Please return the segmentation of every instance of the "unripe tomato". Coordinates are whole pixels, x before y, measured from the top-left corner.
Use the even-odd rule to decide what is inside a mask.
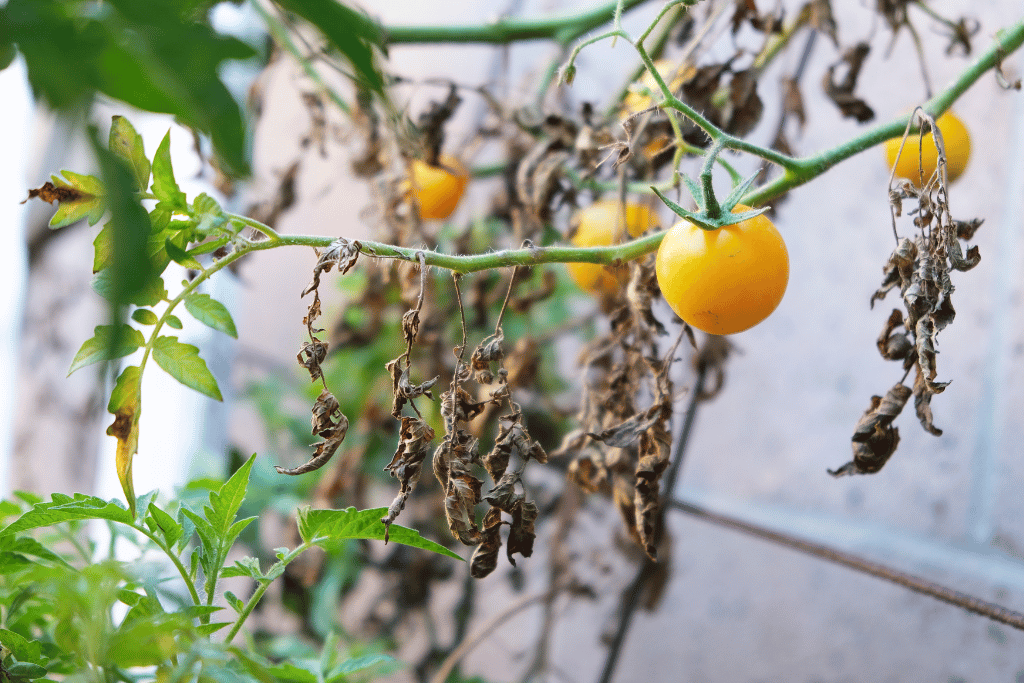
[[[443,154],[439,159],[440,166],[431,166],[420,160],[412,160],[411,165],[411,176],[408,188],[418,207],[420,218],[424,220],[444,220],[453,213],[465,191],[469,178],[466,168],[456,158]]]
[[[769,316],[782,300],[788,283],[789,269],[788,251],[781,236],[770,220],[762,214],[739,223],[712,230],[705,230],[684,220],[677,223],[668,231],[659,248],[656,259],[656,276],[664,298],[680,318],[690,325],[706,332],[719,335],[733,334],[749,329]],[[748,211],[748,207],[737,205],[733,212]]]
[[[919,134],[908,135],[901,154],[900,149],[902,137],[888,140],[884,143],[886,159],[890,169],[895,163],[895,175],[909,180],[916,185],[920,184],[922,175],[925,181],[935,172],[938,164],[938,150],[931,132],[923,137],[923,146]],[[947,159],[947,178],[951,182],[957,179],[964,171],[969,160],[971,147],[970,134],[961,120],[949,111],[935,120],[942,135]],[[897,164],[896,157],[899,152],[900,156]]]
[[[584,247],[606,246],[623,241],[627,234],[631,237],[636,237],[647,231],[660,225],[657,215],[646,205],[629,202],[625,203],[625,213],[619,202],[614,200],[601,200],[577,213],[573,219],[577,230],[570,241],[577,246]],[[621,286],[627,274],[627,268],[613,269],[599,264],[585,263],[569,263],[565,265],[573,279],[581,289],[594,293],[614,294]]]

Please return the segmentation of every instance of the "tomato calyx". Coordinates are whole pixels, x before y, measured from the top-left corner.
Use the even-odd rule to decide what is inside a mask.
[[[715,198],[710,186],[710,173],[706,177],[702,174],[705,187],[698,186],[694,180],[686,176],[682,178],[699,209],[696,213],[683,208],[669,199],[655,187],[651,186],[652,190],[667,207],[683,219],[705,230],[712,231],[730,225],[738,224],[765,213],[768,207],[733,213],[733,209],[755,180],[758,174],[753,175],[734,187],[727,198],[720,203]]]

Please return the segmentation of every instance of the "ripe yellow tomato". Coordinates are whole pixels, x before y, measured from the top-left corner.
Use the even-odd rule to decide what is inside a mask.
[[[884,143],[886,159],[890,169],[895,163],[895,175],[909,180],[916,185],[920,185],[922,174],[925,182],[936,170],[938,163],[938,150],[932,134],[928,133],[924,137],[922,146],[920,134],[909,134],[901,154],[900,149],[902,137],[888,140]],[[969,132],[961,120],[949,111],[935,121],[942,135],[947,159],[947,178],[951,182],[957,179],[966,168],[970,155],[971,144]],[[897,164],[896,157],[899,152],[900,156]]]
[[[577,230],[570,241],[578,247],[608,246],[623,241],[627,234],[631,237],[636,237],[647,231],[660,225],[657,215],[646,205],[629,202],[625,203],[625,212],[620,202],[613,200],[601,200],[578,212],[573,220]],[[599,264],[585,263],[567,263],[566,267],[573,279],[582,290],[594,293],[614,294],[620,287],[628,272],[626,268],[613,269]]]
[[[788,283],[789,271],[788,252],[782,237],[768,218],[760,215],[740,223],[713,230],[704,230],[684,220],[679,222],[669,230],[659,248],[656,259],[656,276],[664,297],[679,317],[693,327],[717,335],[733,334],[749,329],[769,316],[782,300]],[[748,211],[748,207],[737,205],[733,212]]]
[[[411,165],[411,176],[408,188],[418,207],[420,218],[424,220],[444,220],[453,213],[465,191],[469,178],[468,173],[463,165],[456,158],[443,154],[439,159],[440,166],[431,166],[420,160],[412,160]]]

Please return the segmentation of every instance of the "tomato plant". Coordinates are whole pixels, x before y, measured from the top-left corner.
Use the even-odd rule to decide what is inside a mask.
[[[772,222],[762,214],[733,225],[729,225],[713,230],[706,230],[684,220],[677,223],[667,233],[658,250],[656,262],[657,279],[665,299],[680,318],[692,326],[709,333],[723,335],[741,332],[761,322],[773,312],[784,296],[789,279],[789,257],[784,241]],[[734,212],[749,211],[748,206],[736,205]]]
[[[931,132],[922,136],[914,134],[908,136],[904,145],[901,138],[893,138],[885,142],[884,149],[886,161],[890,168],[895,166],[895,175],[909,180],[917,185],[931,177],[936,171],[938,164],[938,149]],[[947,163],[946,169],[948,181],[955,181],[964,171],[969,161],[971,149],[971,141],[969,132],[961,119],[948,110],[935,121],[943,138]]]
[[[448,155],[442,155],[439,159],[439,164],[434,166],[418,159],[411,161],[409,189],[411,194],[419,210],[419,217],[424,220],[444,220],[452,214],[458,205],[468,185],[469,177],[465,168],[458,159]]]
[[[637,237],[648,230],[658,227],[659,223],[657,215],[646,205],[628,201],[624,206],[615,200],[601,200],[579,211],[574,218],[575,232],[571,240],[573,244],[582,247],[608,246],[623,241],[626,236]],[[624,267],[615,268],[589,263],[567,263],[566,267],[575,283],[584,291],[595,293],[614,294],[622,285],[626,272]]]

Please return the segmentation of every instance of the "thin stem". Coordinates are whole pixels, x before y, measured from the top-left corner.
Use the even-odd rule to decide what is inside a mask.
[[[178,570],[186,586],[195,605],[201,605],[202,603],[195,586],[191,579],[187,570],[181,562],[179,557],[156,535],[143,525],[128,524],[130,527],[141,533],[154,542],[167,555]],[[209,618],[207,614],[200,618],[206,624]]]
[[[256,589],[239,614],[235,622],[225,638],[224,645],[229,644],[238,633],[248,617],[260,601],[274,579],[260,579]],[[275,570],[277,566],[282,565],[286,566],[298,556],[315,545],[316,541],[321,539],[314,539],[306,542],[289,552],[267,571],[268,575]]]
[[[761,205],[797,186],[801,185],[822,174],[835,165],[871,147],[902,134],[908,123],[910,115],[905,115],[879,125],[848,141],[810,157],[799,159],[777,179],[747,194],[741,202],[753,206]],[[985,73],[996,66],[1005,56],[1019,49],[1024,41],[1024,19],[997,32],[996,37],[991,46],[974,61],[952,84],[922,105],[926,112],[936,118],[946,111],[951,105]]]
[[[599,683],[611,683],[623,647],[644,587],[657,568],[657,564],[645,556],[642,564],[635,578],[624,592],[619,614],[619,623],[609,648]],[[694,385],[691,390],[682,428],[675,445],[672,461],[664,481],[665,498],[670,498],[684,459],[686,450],[704,390],[708,367],[706,363],[700,363]]]
[[[393,45],[415,43],[472,43],[507,44],[520,41],[546,39],[565,44],[585,33],[611,21],[619,1],[614,0],[582,13],[539,19],[503,18],[488,24],[473,26],[438,25],[434,26],[403,26],[382,27],[386,43]],[[641,4],[646,0],[624,0],[621,8],[625,12]]]
[[[1024,630],[1024,614],[909,574],[847,552],[834,549],[745,521],[708,510],[694,504],[672,499],[668,506],[717,525],[736,530],[791,549],[871,575],[977,614],[984,616],[1017,629]]]

